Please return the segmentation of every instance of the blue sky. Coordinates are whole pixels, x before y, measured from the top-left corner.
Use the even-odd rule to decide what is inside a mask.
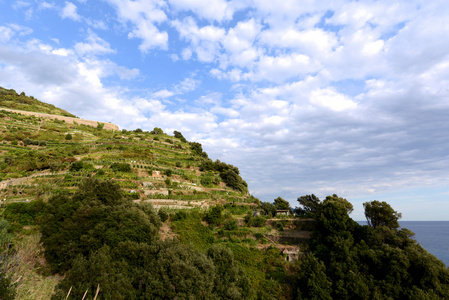
[[[161,127],[166,132],[181,131],[188,140],[201,142],[210,157],[238,166],[253,195],[264,201],[271,201],[280,195],[296,206],[298,196],[313,193],[322,198],[335,193],[350,200],[355,207],[352,217],[357,220],[364,220],[362,203],[373,199],[386,201],[403,214],[403,220],[449,220],[449,7],[444,0],[373,1],[253,0],[228,1],[224,0],[73,0],[69,1],[15,0],[0,0],[0,85],[30,95],[63,108],[82,118],[112,122],[125,129]]]

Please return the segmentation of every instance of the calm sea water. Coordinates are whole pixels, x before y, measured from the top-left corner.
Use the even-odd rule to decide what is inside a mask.
[[[415,233],[414,239],[424,248],[430,253],[445,263],[446,267],[449,267],[449,221],[400,221],[400,226],[408,229]],[[362,225],[366,225],[368,223],[365,221],[358,221],[358,223]]]
[[[444,262],[447,267],[449,267],[449,221],[400,221],[400,226],[408,229],[415,233],[414,239],[424,248],[429,252]]]

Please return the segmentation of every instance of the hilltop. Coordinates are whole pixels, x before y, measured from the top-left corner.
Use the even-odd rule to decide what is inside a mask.
[[[64,110],[54,106],[54,105],[42,102],[36,99],[32,96],[26,96],[25,92],[21,92],[19,95],[14,89],[6,89],[0,86],[0,108],[5,108],[35,112],[49,114],[57,115],[76,118],[76,116]]]

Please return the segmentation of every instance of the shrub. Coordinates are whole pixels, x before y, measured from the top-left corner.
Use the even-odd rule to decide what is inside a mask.
[[[130,164],[126,163],[114,163],[109,167],[116,172],[131,172],[132,169]]]
[[[252,222],[252,226],[257,227],[261,227],[265,225],[266,223],[266,218],[262,216],[257,216],[253,218]]]
[[[227,220],[224,225],[224,229],[229,230],[236,230],[238,229],[238,225],[237,220],[233,219],[229,219],[231,220]]]
[[[223,207],[219,205],[213,207],[211,207],[205,218],[208,223],[213,226],[217,226],[221,224],[223,221],[222,210],[223,212]]]
[[[67,133],[65,137],[65,140],[72,140],[73,137],[72,136],[70,133]]]
[[[81,161],[77,161],[73,163],[72,164],[69,169],[71,171],[79,171],[84,168],[84,163]]]
[[[166,208],[161,208],[160,210],[159,208],[158,214],[162,222],[164,222],[168,219],[169,215],[168,212]]]
[[[288,220],[278,220],[280,221],[275,221],[272,223],[273,227],[274,228],[280,231],[283,231],[285,226],[288,222]]]
[[[179,211],[177,211],[172,218],[173,221],[177,221],[186,219],[187,217],[187,213],[185,211],[181,210]]]

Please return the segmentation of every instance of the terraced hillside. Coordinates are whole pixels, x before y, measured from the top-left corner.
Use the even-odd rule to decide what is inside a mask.
[[[252,201],[246,191],[246,186],[235,167],[219,162],[211,162],[198,143],[190,143],[166,134],[158,129],[150,133],[139,130],[114,132],[103,128],[77,124],[69,124],[63,121],[19,114],[4,110],[0,112],[0,173],[0,196],[8,202],[31,200],[48,196],[50,191],[53,193],[73,190],[84,178],[93,176],[101,179],[117,181],[128,196],[138,201],[152,202],[157,206],[166,206],[180,208],[207,207],[212,203],[247,203]],[[220,170],[212,170],[216,164],[220,165]],[[208,170],[203,169],[206,164]]]
[[[157,234],[162,240],[173,239],[203,252],[217,244],[225,247],[232,251],[237,263],[248,276],[255,293],[251,298],[288,298],[292,291],[288,287],[290,268],[294,268],[288,261],[297,259],[301,249],[307,249],[312,223],[287,216],[276,217],[276,204],[262,203],[248,193],[248,186],[241,176],[237,167],[217,160],[212,161],[199,143],[187,141],[180,132],[166,133],[157,127],[150,131],[140,129],[120,131],[97,122],[85,123],[78,122],[69,114],[24,95],[16,95],[7,104],[11,109],[0,109],[0,217],[10,223],[16,235],[14,242],[20,261],[11,263],[10,275],[13,281],[20,281],[17,290],[19,299],[48,299],[61,279],[58,274],[50,272],[40,239],[41,220],[49,203],[58,198],[75,196],[82,182],[88,179],[98,179],[102,182],[114,182],[119,185],[123,198],[133,201],[143,208],[149,203],[157,211],[161,224]],[[44,113],[60,114],[67,117],[53,117],[39,115],[40,108],[45,108]],[[62,282],[58,292],[67,292]],[[279,197],[281,206],[289,203]],[[17,110],[36,112],[26,114]],[[11,96],[13,91],[5,90]]]

